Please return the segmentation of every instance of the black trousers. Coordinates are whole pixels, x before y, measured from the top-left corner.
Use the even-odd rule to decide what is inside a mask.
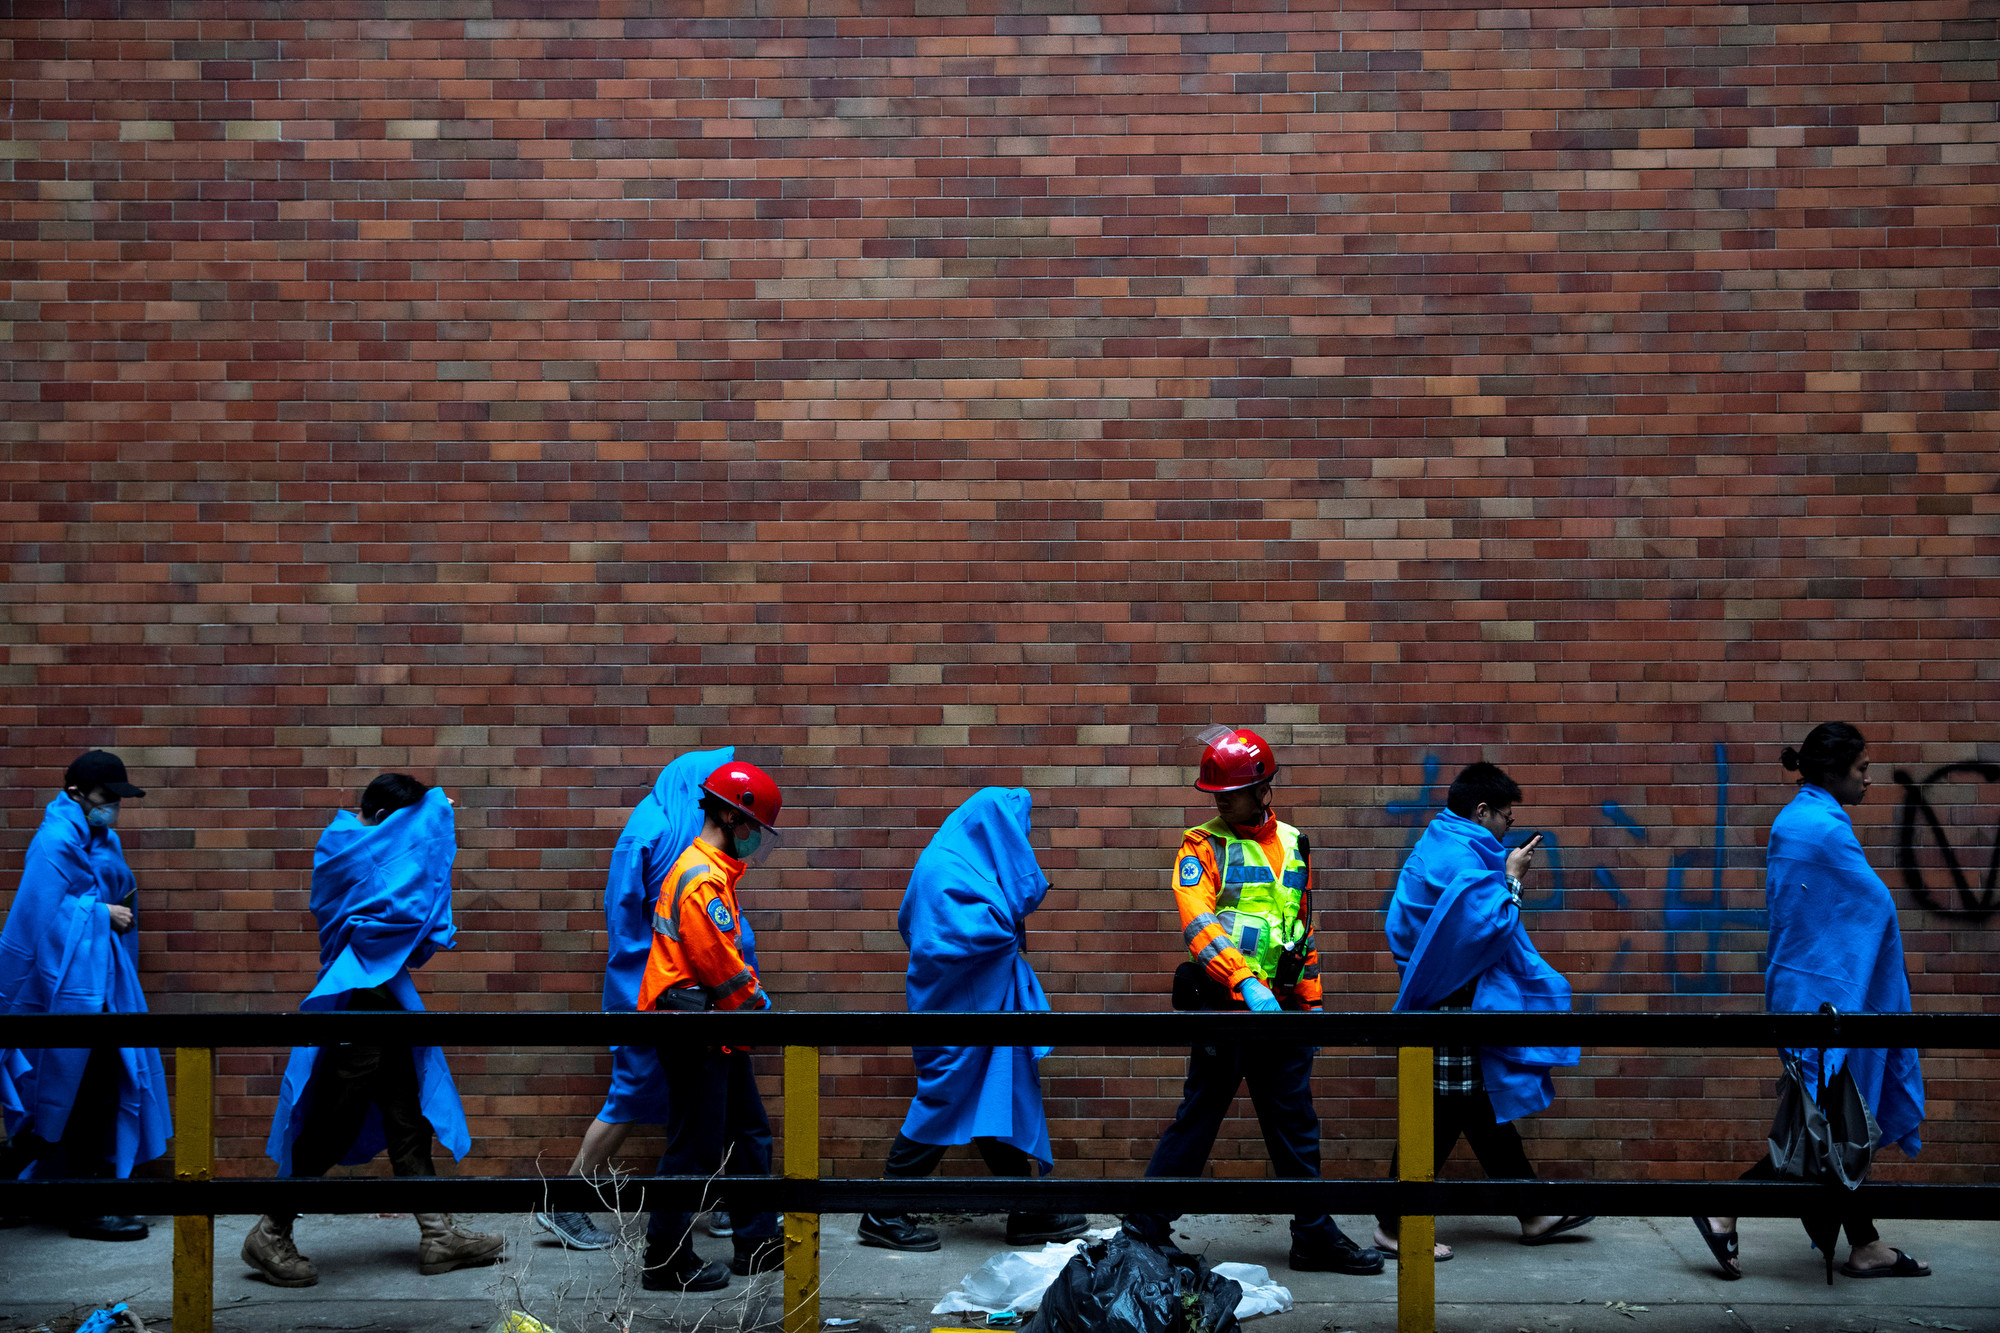
[[[1441,1167],[1450,1155],[1460,1137],[1464,1137],[1489,1179],[1535,1179],[1536,1173],[1525,1154],[1522,1139],[1512,1123],[1496,1124],[1490,1098],[1484,1089],[1468,1095],[1438,1095],[1434,1101],[1434,1170]],[[1378,1215],[1378,1224],[1389,1237],[1399,1237],[1400,1217]],[[1399,1170],[1399,1148],[1393,1152],[1388,1175],[1395,1179]]]
[[[661,1047],[658,1053],[668,1086],[666,1144],[656,1174],[737,1177],[771,1175],[771,1132],[747,1052],[705,1048]],[[684,1210],[653,1210],[648,1224],[649,1241],[670,1243],[675,1250],[664,1262],[679,1263],[694,1259],[689,1241],[696,1215]],[[729,1206],[737,1249],[778,1236],[778,1215],[771,1211],[752,1212]]]
[[[883,1174],[890,1178],[924,1178],[934,1173],[947,1151],[947,1146],[925,1144],[911,1139],[899,1132],[888,1155]],[[1014,1145],[992,1137],[976,1137],[971,1141],[993,1176],[1034,1178],[1039,1175],[1039,1162]],[[874,1211],[871,1215],[885,1219],[903,1214]],[[1028,1216],[1017,1212],[1016,1217]]]
[[[1812,1217],[1800,1219],[1810,1234],[1816,1229],[1822,1234],[1833,1234],[1838,1229],[1844,1229],[1851,1246],[1865,1246],[1879,1239],[1879,1233],[1869,1218],[1858,1213],[1841,1210],[1829,1210]],[[1768,1153],[1743,1173],[1740,1180],[1784,1180],[1791,1179],[1777,1172]]]
[[[353,1147],[372,1109],[379,1110],[389,1162],[396,1177],[428,1177],[436,1174],[431,1153],[433,1127],[422,1113],[419,1086],[411,1048],[338,1045],[322,1048],[309,1083],[307,1115],[292,1148],[291,1178],[319,1178],[340,1162]],[[379,988],[353,994],[349,1009],[400,1009],[399,1005]],[[273,1220],[283,1225],[297,1214],[273,1214]]]
[[[1276,1176],[1282,1179],[1316,1179],[1320,1177],[1319,1120],[1311,1097],[1310,1072],[1318,1048],[1256,1044],[1239,1046],[1201,1046],[1191,1049],[1183,1098],[1171,1125],[1164,1133],[1144,1173],[1149,1177],[1196,1177],[1205,1170],[1218,1130],[1232,1107],[1238,1088],[1246,1083]],[[1168,1240],[1176,1214],[1133,1214],[1124,1219],[1127,1230],[1145,1240]],[[1294,1240],[1331,1239],[1342,1234],[1330,1215],[1299,1213],[1292,1224]]]

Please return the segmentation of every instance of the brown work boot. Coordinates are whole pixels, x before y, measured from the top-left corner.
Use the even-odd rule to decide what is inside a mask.
[[[297,1250],[293,1240],[291,1219],[281,1223],[267,1215],[261,1217],[246,1237],[241,1252],[242,1260],[272,1285],[288,1288],[301,1288],[315,1285],[319,1277],[313,1263]]]
[[[489,1264],[497,1261],[505,1245],[505,1237],[498,1233],[476,1233],[458,1227],[449,1213],[415,1214],[421,1232],[419,1248],[420,1273],[428,1277],[462,1268]]]

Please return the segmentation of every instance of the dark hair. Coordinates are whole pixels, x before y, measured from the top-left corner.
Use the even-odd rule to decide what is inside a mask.
[[[1472,817],[1478,806],[1482,804],[1495,811],[1518,802],[1522,797],[1522,791],[1518,784],[1496,765],[1482,760],[1467,766],[1454,779],[1449,789],[1447,807],[1452,813],[1468,818]]]
[[[699,807],[705,815],[713,819],[719,825],[727,829],[736,820],[744,817],[744,812],[730,803],[708,792],[703,792],[699,800]]]
[[[361,810],[364,818],[373,819],[377,814],[386,815],[419,803],[430,789],[412,776],[399,773],[385,773],[373,780],[364,790],[361,797]]]
[[[1816,726],[1798,749],[1786,747],[1780,757],[1785,770],[1799,772],[1806,781],[1815,785],[1846,775],[1867,744],[1865,738],[1855,727],[1843,722],[1830,722]]]

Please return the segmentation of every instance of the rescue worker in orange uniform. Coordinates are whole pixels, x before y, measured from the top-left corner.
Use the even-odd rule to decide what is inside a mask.
[[[1279,768],[1272,748],[1255,732],[1240,729],[1217,736],[1204,751],[1196,787],[1216,800],[1217,818],[1186,831],[1175,865],[1175,894],[1192,961],[1176,975],[1175,1006],[1183,1009],[1321,1010],[1322,994],[1309,894],[1310,846],[1304,834],[1274,816],[1271,791]],[[1272,1163],[1279,1179],[1320,1178],[1319,1121],[1311,1100],[1310,1075],[1316,1047],[1283,1045],[1217,1046],[1192,1048],[1182,1103],[1148,1164],[1147,1177],[1199,1177],[1239,1087],[1246,1081]],[[1330,1215],[1299,1213],[1293,1221],[1290,1266],[1295,1270],[1372,1274],[1384,1269],[1384,1256],[1349,1239]],[[1135,1213],[1123,1222],[1128,1235],[1170,1248],[1172,1215]]]
[[[754,764],[731,760],[701,782],[702,831],[666,872],[657,888],[651,949],[636,1005],[641,1012],[765,1009],[772,1005],[748,954],[735,889],[750,859],[773,844],[782,795],[774,781]],[[751,1176],[770,1175],[770,1128],[746,1051],[662,1041],[657,1052],[667,1085],[666,1146],[656,1172],[661,1175]],[[777,1215],[732,1209],[735,1254],[730,1264],[703,1263],[691,1244],[696,1213],[654,1210],[649,1223],[643,1285],[647,1290],[712,1291],[728,1286],[730,1274],[748,1275],[776,1269],[782,1261]]]

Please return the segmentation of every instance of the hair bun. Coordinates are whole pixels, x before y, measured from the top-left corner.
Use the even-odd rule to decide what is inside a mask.
[[[1799,753],[1795,748],[1787,746],[1782,752],[1781,757],[1782,766],[1788,771],[1798,771],[1800,766],[1800,758]]]

